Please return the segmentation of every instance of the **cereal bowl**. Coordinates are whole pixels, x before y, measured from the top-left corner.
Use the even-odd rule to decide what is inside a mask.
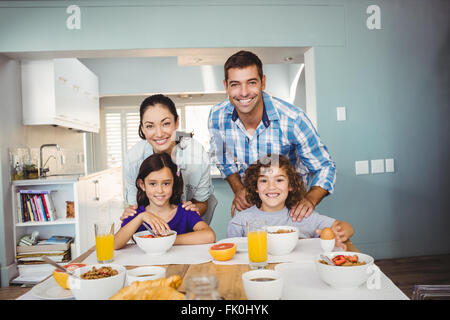
[[[94,266],[98,271],[103,267],[109,267],[113,270],[117,271],[117,274],[106,277],[98,278],[93,277],[88,279],[78,278],[69,275],[69,286],[74,297],[78,300],[106,300],[113,295],[124,286],[126,272],[126,268],[121,265],[113,264],[98,264],[94,265],[90,265],[73,270],[75,276],[82,277],[88,272],[93,270]]]
[[[151,234],[147,231],[138,232],[133,235],[134,240],[139,247],[141,249],[148,254],[153,255],[160,255],[166,252],[172,247],[177,235],[177,231],[171,230],[168,236],[161,236],[152,238],[144,237]]]
[[[359,262],[363,262],[366,263],[362,265],[342,266],[330,265],[320,262],[321,259],[320,254],[315,257],[316,268],[322,281],[323,281],[333,288],[341,289],[350,288],[356,288],[367,282],[368,279],[371,273],[370,270],[373,266],[374,260],[372,256],[357,252],[327,252],[329,253],[322,253],[331,260],[339,255],[348,256],[357,256]]]
[[[165,277],[166,273],[166,269],[164,267],[156,266],[145,266],[143,267],[139,267],[129,270],[127,270],[126,281],[127,285],[131,285],[132,282],[139,281],[154,280]]]
[[[272,255],[285,255],[290,253],[295,248],[298,243],[299,233],[298,228],[291,226],[267,226],[268,238],[268,253]]]

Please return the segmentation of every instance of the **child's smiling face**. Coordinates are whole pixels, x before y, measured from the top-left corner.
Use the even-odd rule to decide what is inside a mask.
[[[144,180],[143,183],[141,179],[139,182],[141,188],[146,194],[151,204],[161,207],[168,204],[173,192],[173,187],[174,181],[172,173],[169,168],[165,167],[159,170],[151,172]]]
[[[257,182],[257,192],[262,202],[260,210],[270,212],[279,211],[283,209],[285,205],[285,202],[289,194],[292,189],[289,184],[289,180],[284,169],[277,166],[271,166],[267,168],[261,167],[259,176]]]

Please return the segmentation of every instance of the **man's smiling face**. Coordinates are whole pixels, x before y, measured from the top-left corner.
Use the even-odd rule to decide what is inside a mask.
[[[260,79],[256,65],[252,65],[244,68],[232,68],[228,70],[228,80],[224,83],[230,102],[234,105],[239,116],[244,115],[248,116],[256,114],[263,109],[263,101],[262,92],[265,88],[265,76],[261,79]]]

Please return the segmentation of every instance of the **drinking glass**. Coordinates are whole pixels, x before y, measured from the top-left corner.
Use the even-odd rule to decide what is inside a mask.
[[[251,269],[263,269],[267,264],[268,255],[267,250],[267,228],[265,220],[253,220],[251,221],[247,221],[246,225],[247,229],[248,250],[249,260],[249,264]]]
[[[114,222],[109,222],[107,223],[96,223],[95,226],[96,248],[97,261],[100,263],[108,263],[113,261],[114,251]]]

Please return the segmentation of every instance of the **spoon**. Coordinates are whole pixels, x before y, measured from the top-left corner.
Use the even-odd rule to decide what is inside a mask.
[[[156,233],[148,226],[146,222],[143,222],[144,227],[149,231],[151,235],[154,235],[152,236],[157,237]]]
[[[47,263],[52,265],[58,269],[59,270],[67,274],[76,278],[80,279],[80,277],[76,275],[71,271],[70,271],[59,265],[57,263],[50,259],[46,256],[41,256],[42,259]]]
[[[322,254],[320,255],[321,259],[322,259],[329,265],[335,266],[334,262],[326,256]]]

